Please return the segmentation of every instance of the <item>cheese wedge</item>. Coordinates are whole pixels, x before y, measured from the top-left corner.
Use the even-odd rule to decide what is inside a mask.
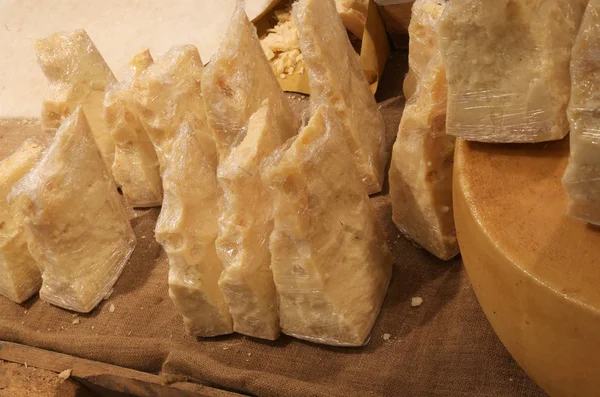
[[[563,178],[563,183],[569,195],[568,213],[572,216],[593,224],[600,225],[600,0],[590,0],[583,21],[580,31],[573,48],[571,66],[571,78],[572,84],[571,99],[568,111],[571,129],[570,139],[571,143],[569,163]]]
[[[116,79],[87,34],[84,30],[78,30],[68,33],[56,33],[47,38],[36,42],[36,47],[39,64],[47,78],[49,85],[43,102],[42,119],[42,126],[44,130],[54,134],[62,123],[77,107],[81,106],[85,114],[97,145],[108,168],[112,166],[114,158],[115,145],[104,119],[103,103],[106,89],[110,85],[116,83]]]
[[[37,262],[42,272],[43,283],[40,292],[41,299],[65,309],[86,313],[92,310],[111,290],[136,245],[136,240],[126,212],[109,171],[105,166],[90,130],[83,110],[79,106],[63,123],[57,132],[51,145],[35,168],[16,186],[10,197],[22,212],[30,252]]]
[[[104,100],[105,120],[116,146],[114,161],[111,169],[116,183],[120,187],[129,206],[134,207],[151,207],[160,205],[162,201],[162,182],[160,176],[157,156],[153,145],[144,127],[140,121],[133,97],[133,81],[153,63],[150,53],[147,49],[134,56],[130,62],[130,69],[129,76],[119,84],[109,87]]]
[[[343,22],[344,26],[358,38],[362,40],[368,12],[369,0],[335,0],[335,4],[338,12]]]
[[[148,68],[134,81],[135,97],[140,117],[155,147],[160,164],[164,195],[162,208],[156,227],[156,239],[164,248],[169,258],[169,294],[175,306],[182,315],[188,331],[195,336],[209,337],[233,332],[232,320],[227,305],[218,285],[223,266],[216,253],[215,242],[218,232],[219,204],[222,194],[216,176],[218,157],[216,146],[208,124],[201,94],[201,83],[203,65],[197,50],[193,45],[174,48]]]
[[[344,135],[352,157],[369,194],[380,192],[382,187],[387,156],[385,152],[385,126],[376,102],[360,65],[359,57],[354,50],[332,0],[300,0],[293,6],[293,15],[299,31],[301,49],[309,73],[311,96],[311,108],[316,109],[321,105],[327,105],[335,110],[344,127]]]
[[[43,147],[32,141],[25,141],[20,148],[7,158],[0,162],[0,294],[17,303],[22,303],[38,292],[42,282],[40,271],[34,259],[29,253],[23,223],[24,219],[21,213],[8,204],[7,198],[14,186],[35,166],[42,156]]]
[[[274,230],[270,238],[271,264],[279,299],[281,332],[303,339],[324,344],[346,346],[359,346],[365,343],[378,314],[390,280],[392,259],[380,226],[369,204],[369,198],[344,141],[343,128],[335,112],[322,106],[315,113],[307,125],[283,153],[273,155],[263,177],[272,190],[274,197]]]
[[[202,88],[209,123],[212,129],[221,159],[225,159],[230,150],[243,138],[242,131],[251,115],[259,109],[265,100],[269,100],[270,105],[278,118],[283,118],[286,124],[299,127],[288,101],[280,87],[260,44],[255,27],[248,19],[243,7],[243,2],[239,2],[233,15],[226,35],[217,52],[207,67],[203,75]],[[287,129],[281,133],[290,133]]]

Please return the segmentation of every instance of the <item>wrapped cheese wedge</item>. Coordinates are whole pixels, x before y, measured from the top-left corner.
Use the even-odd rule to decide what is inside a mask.
[[[570,95],[570,83],[569,64],[573,45],[587,0],[451,0],[439,22],[440,47],[444,58],[448,82],[448,100],[447,133],[469,140],[484,142],[538,142],[562,139],[569,131],[566,110]]]
[[[218,232],[219,204],[222,194],[217,179],[218,154],[212,134],[207,122],[201,94],[202,62],[195,46],[175,47],[145,70],[135,82],[135,99],[140,110],[140,117],[156,149],[160,164],[164,195],[162,208],[156,227],[156,239],[164,248],[169,258],[169,294],[174,304],[182,315],[188,331],[195,336],[206,337],[233,333],[233,326],[228,307],[218,284],[223,268],[216,252],[215,242]]]
[[[79,106],[63,123],[57,131],[52,143],[37,166],[15,187],[10,198],[23,214],[29,250],[41,269],[43,282],[40,292],[41,299],[63,308],[84,313],[91,311],[110,292],[136,245],[136,240],[127,215],[110,173],[106,167],[92,135],[83,110]]]
[[[273,274],[278,293],[282,333],[322,344],[345,346],[359,346],[365,343],[378,314],[390,281],[392,258],[380,226],[370,206],[367,191],[357,171],[344,140],[343,128],[335,112],[327,107],[320,107],[297,138],[270,158],[263,175],[274,195],[274,229],[270,241]]]
[[[404,109],[396,141],[393,148],[389,177],[390,192],[394,222],[401,232],[441,259],[447,260],[457,255],[459,251],[452,209],[452,182],[454,143],[455,138],[446,134],[445,128],[447,93],[447,83],[441,57],[439,53],[420,70],[414,69],[414,76],[419,76],[415,92]],[[413,16],[409,28],[410,35],[409,62],[420,47],[423,36],[428,37],[434,34],[436,24],[429,24],[431,32],[424,29],[423,19],[432,21],[441,14],[443,7],[438,0],[417,0],[413,6]],[[417,66],[418,62],[412,62],[412,67]],[[413,42],[419,43],[415,48]],[[418,51],[417,57],[422,56]]]
[[[33,257],[29,253],[23,224],[24,220],[22,213],[8,203],[7,198],[14,186],[35,166],[42,156],[43,147],[34,141],[25,141],[20,148],[7,158],[0,162],[0,294],[17,303],[22,303],[38,292],[42,282],[40,271]]]
[[[108,88],[104,101],[105,119],[109,130],[115,142],[115,151],[114,162],[111,169],[116,183],[120,187],[127,202],[132,207],[148,207],[159,206],[162,202],[162,182],[160,176],[157,155],[145,129],[139,119],[133,96],[133,81],[148,67],[153,63],[150,53],[147,49],[136,54],[131,60],[129,73],[125,80]]]
[[[113,166],[115,145],[105,122],[103,104],[106,89],[109,85],[117,83],[115,77],[88,35],[83,29],[67,33],[57,33],[36,42],[36,46],[38,61],[48,81],[49,85],[43,102],[42,119],[42,128],[53,134],[62,123],[78,106],[82,107],[97,145],[108,168]]]
[[[590,0],[583,21],[580,31],[572,51],[571,72],[572,91],[568,114],[571,128],[570,143],[570,156],[568,165],[563,178],[563,183],[569,195],[568,213],[572,216],[593,224],[600,225],[600,0]]]
[[[287,99],[280,87],[260,44],[255,27],[248,19],[244,10],[244,1],[238,1],[226,35],[217,52],[206,68],[203,76],[202,89],[207,112],[208,121],[213,131],[221,159],[225,158],[233,146],[239,143],[243,136],[242,131],[252,114],[260,108],[265,100],[269,100],[270,105],[278,118],[283,118],[286,124],[294,125],[297,131],[299,124],[296,120]],[[281,132],[290,134],[287,130]]]
[[[344,136],[356,166],[369,194],[380,192],[382,187],[387,156],[385,149],[385,126],[377,104],[362,70],[359,59],[350,42],[345,28],[338,14],[333,0],[300,0],[293,5],[293,16],[299,31],[300,45],[309,74],[311,97],[311,108],[316,109],[321,105],[326,105],[335,110],[344,127]]]

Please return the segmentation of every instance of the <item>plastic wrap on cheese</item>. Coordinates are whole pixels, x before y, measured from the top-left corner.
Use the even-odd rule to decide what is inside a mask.
[[[445,71],[439,51],[425,64],[411,60],[415,55],[422,59],[421,46],[424,39],[428,40],[435,32],[435,20],[441,13],[444,7],[436,0],[417,0],[413,6],[413,16],[409,28],[410,37],[409,60],[412,70],[406,79],[417,76],[416,89],[403,112],[396,141],[393,148],[389,176],[390,191],[393,221],[401,232],[441,259],[448,260],[459,253],[452,207],[452,183],[454,144],[455,138],[446,134],[445,128],[447,93],[447,85]],[[425,28],[424,20],[433,22]]]
[[[580,31],[573,48],[571,66],[571,80],[572,84],[571,99],[568,111],[571,129],[570,141],[571,145],[569,162],[563,178],[563,183],[569,196],[568,213],[572,216],[593,224],[600,225],[600,0],[590,0],[582,24]]]
[[[42,282],[40,271],[35,261],[28,251],[23,222],[23,214],[14,206],[9,205],[7,198],[13,187],[39,162],[44,148],[36,142],[28,140],[23,143],[20,148],[7,158],[0,162],[0,294],[17,303],[22,303],[38,292]]]
[[[358,38],[362,39],[368,13],[369,0],[335,0],[335,4],[338,12],[343,22],[344,26]]]
[[[469,140],[485,142],[538,142],[562,139],[569,131],[566,109],[570,95],[569,64],[573,42],[577,32],[587,0],[451,0],[439,22],[440,46],[444,59],[448,81],[448,100],[447,133]]]
[[[212,129],[221,160],[225,158],[229,152],[243,137],[239,132],[245,127],[250,116],[260,108],[267,98],[279,118],[284,118],[288,124],[299,126],[286,97],[280,87],[262,48],[254,26],[248,19],[244,10],[243,2],[238,2],[225,37],[218,50],[204,72],[202,86],[208,121]]]
[[[324,344],[344,346],[359,346],[365,343],[378,314],[390,280],[392,258],[380,226],[370,205],[367,192],[344,140],[343,128],[335,111],[321,106],[297,138],[281,148],[266,162],[263,177],[272,190],[274,201],[274,230],[270,237],[271,264],[279,299],[281,332],[298,338]]]
[[[15,187],[8,199],[22,212],[28,243],[28,248],[41,270],[43,282],[40,292],[41,299],[62,308],[85,313],[91,311],[112,289],[135,247],[136,241],[127,213],[108,170],[97,147],[82,108],[78,107],[63,123],[57,131],[52,143],[37,166]]]
[[[110,85],[116,83],[116,79],[108,66],[88,35],[83,29],[66,33],[56,33],[43,40],[37,40],[36,47],[38,62],[48,81],[48,87],[43,103],[42,116],[42,129],[54,134],[64,120],[80,105],[83,109],[95,140],[106,164],[109,169],[113,165],[115,145],[104,119],[103,103],[106,89]]]
[[[377,104],[371,91],[360,64],[359,56],[354,50],[332,0],[300,0],[293,5],[293,15],[299,31],[301,50],[309,73],[312,110],[326,104],[335,110],[343,125],[344,136],[350,150],[351,155],[369,194],[380,192],[382,187],[387,156],[385,149],[385,126]]]
[[[148,207],[159,206],[162,202],[162,182],[160,176],[157,155],[145,129],[139,119],[133,96],[133,81],[148,67],[153,63],[150,53],[147,49],[134,55],[130,62],[130,68],[125,80],[108,88],[104,101],[104,112],[106,123],[115,143],[115,152],[114,161],[111,169],[116,183],[120,187],[129,206],[134,207]]]

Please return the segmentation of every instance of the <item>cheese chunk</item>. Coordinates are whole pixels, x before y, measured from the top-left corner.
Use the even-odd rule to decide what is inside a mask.
[[[566,109],[570,95],[570,80],[569,69],[570,53],[587,0],[451,0],[439,22],[440,45],[444,60],[448,81],[448,100],[447,133],[469,140],[485,142],[536,142],[562,139],[569,131]]]
[[[164,248],[169,258],[169,294],[174,304],[182,315],[188,331],[195,336],[206,337],[233,333],[231,316],[217,282],[224,268],[216,253],[215,241],[218,233],[219,201],[222,195],[217,179],[218,154],[207,120],[201,93],[201,83],[203,65],[197,50],[193,45],[174,48],[143,72],[134,84],[136,104],[140,110],[140,119],[145,126],[157,152],[160,164],[164,195],[162,208],[156,227],[156,239]]]
[[[344,26],[358,38],[362,40],[366,23],[368,12],[369,0],[335,0],[336,8],[343,22]]]
[[[39,297],[49,303],[71,310],[85,313],[90,311],[109,293],[134,249],[136,240],[124,206],[95,143],[83,111],[78,107],[63,123],[56,133],[53,142],[39,163],[19,184],[11,195],[24,216],[29,250],[41,269],[43,282]]]
[[[157,206],[162,203],[162,182],[160,176],[157,155],[145,129],[139,119],[133,98],[133,81],[154,62],[148,50],[144,50],[133,57],[130,63],[130,69],[129,76],[122,82],[109,88],[104,99],[105,119],[109,130],[115,142],[115,155],[112,167],[112,173],[118,186],[120,186],[127,203],[133,207],[148,207]]]
[[[47,38],[36,42],[38,61],[49,82],[48,89],[43,103],[42,118],[42,126],[46,131],[54,133],[68,116],[80,105],[85,113],[95,141],[108,168],[112,166],[114,158],[115,145],[104,119],[103,104],[106,88],[110,85],[116,83],[116,79],[100,54],[85,31],[78,30],[68,33],[60,33],[54,34]]]
[[[38,292],[42,282],[40,271],[28,249],[23,223],[24,219],[21,213],[8,204],[7,198],[13,188],[36,164],[42,156],[43,147],[32,141],[26,141],[20,148],[7,158],[0,162],[0,294],[17,303],[22,303]]]
[[[264,177],[273,190],[274,200],[274,228],[270,242],[274,280],[278,291],[281,329],[284,333],[306,340],[330,345],[359,346],[365,343],[378,314],[390,280],[392,258],[379,224],[369,204],[369,198],[344,141],[342,126],[333,110],[321,106],[315,113],[307,125],[284,153],[271,159],[272,165],[265,170]]]
[[[571,128],[571,149],[569,163],[563,178],[563,183],[569,195],[568,213],[572,216],[593,224],[600,225],[600,0],[590,0],[583,21],[581,28],[573,49],[571,65],[572,87],[570,104],[568,110]]]
[[[250,116],[260,108],[264,100],[268,99],[277,117],[285,119],[286,124],[298,126],[291,108],[273,73],[259,41],[254,25],[248,19],[243,8],[243,2],[239,2],[233,15],[226,35],[217,52],[204,72],[202,86],[208,121],[213,131],[220,157],[224,159],[235,144],[239,143],[240,133],[247,123]]]
[[[311,106],[315,110],[322,104],[332,107],[342,121],[345,138],[356,167],[369,194],[379,192],[382,187],[387,156],[385,152],[385,129],[384,122],[364,74],[360,65],[359,57],[354,50],[332,0],[300,0],[293,6],[293,15],[299,30],[301,50],[310,76]]]

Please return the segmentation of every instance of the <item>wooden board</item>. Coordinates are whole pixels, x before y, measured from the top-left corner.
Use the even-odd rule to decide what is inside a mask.
[[[454,186],[454,203],[457,232],[464,263],[482,308],[502,342],[531,377],[552,396],[597,396],[600,389],[600,266],[600,230],[566,216],[566,199],[561,180],[568,158],[568,140],[550,143],[517,145],[489,145],[459,141],[456,148]]]

